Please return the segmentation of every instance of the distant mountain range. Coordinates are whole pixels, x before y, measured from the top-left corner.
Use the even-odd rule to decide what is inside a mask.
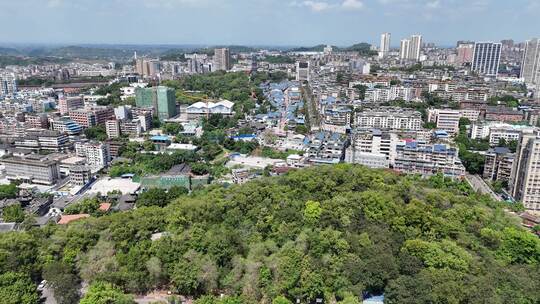
[[[127,61],[133,58],[135,51],[140,56],[151,56],[162,57],[170,60],[174,60],[183,58],[183,54],[196,52],[201,53],[213,54],[215,48],[226,47],[230,49],[231,53],[250,52],[254,52],[263,49],[286,51],[294,51],[298,52],[305,51],[323,51],[325,45],[322,44],[310,47],[275,47],[267,46],[263,47],[236,45],[203,46],[199,45],[115,45],[97,44],[95,45],[73,45],[61,46],[31,45],[10,45],[0,46],[0,57],[4,58],[0,61],[5,64],[20,61],[22,65],[30,58],[49,58],[50,61],[55,61],[50,58],[56,58],[60,60],[102,60]],[[333,46],[333,50],[346,51],[356,51],[366,55],[371,54],[370,47],[372,45],[363,42],[347,47],[341,47]]]

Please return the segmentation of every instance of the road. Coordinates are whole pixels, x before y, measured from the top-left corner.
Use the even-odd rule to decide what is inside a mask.
[[[465,177],[468,182],[474,190],[479,192],[483,194],[487,194],[491,196],[494,200],[501,201],[502,199],[494,192],[491,189],[483,180],[483,179],[476,175],[467,174]]]
[[[320,118],[318,112],[318,101],[314,97],[309,87],[309,83],[302,86],[303,96],[307,113],[309,120],[309,126],[312,131],[318,131],[320,127]]]

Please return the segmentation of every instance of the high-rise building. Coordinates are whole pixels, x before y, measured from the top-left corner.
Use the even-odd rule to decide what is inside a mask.
[[[422,35],[412,35],[409,39],[405,39],[401,40],[400,49],[400,59],[404,60],[419,61],[421,53],[422,45]]]
[[[410,39],[410,44],[409,59],[412,60],[419,61],[420,59],[422,44],[422,36],[420,35],[412,35]]]
[[[135,64],[136,72],[140,75],[144,77],[154,77],[158,75],[160,73],[161,69],[161,65],[159,61],[154,59],[139,58],[135,60]]]
[[[157,86],[159,87],[141,88],[136,88],[136,103],[137,107],[149,108],[153,108],[154,112],[160,120],[171,118],[177,114],[176,103],[175,90],[171,88],[164,86]]]
[[[508,182],[510,178],[514,159],[514,154],[509,152],[511,151],[505,147],[495,147],[486,151],[485,158],[485,162],[483,174],[483,178],[494,181],[503,181]]]
[[[540,83],[540,39],[536,38],[527,41],[523,57],[521,69],[521,73],[520,74],[526,84],[533,86]]]
[[[17,92],[17,87],[16,78],[14,74],[12,73],[3,73],[5,74],[0,74],[0,95],[8,95]]]
[[[323,53],[326,55],[330,55],[333,51],[333,47],[330,45],[326,45],[323,50]]]
[[[309,81],[310,79],[310,65],[309,61],[300,61],[296,62],[296,80],[299,81]]]
[[[389,52],[390,49],[391,35],[390,33],[384,33],[382,34],[381,35],[380,45],[379,54],[379,58],[383,58],[387,56]]]
[[[471,63],[473,59],[474,47],[474,42],[462,42],[458,44],[457,48],[457,52],[456,63],[460,65],[469,64]]]
[[[161,63],[157,60],[149,60],[147,64],[148,64],[148,76],[153,77],[157,76],[160,73],[161,69]]]
[[[230,70],[231,66],[230,59],[230,50],[227,48],[216,48],[214,51],[214,71],[217,71],[221,70],[226,71]]]
[[[408,39],[402,39],[400,43],[400,59],[405,60],[407,60],[409,57],[410,47],[411,41]]]
[[[536,211],[540,211],[540,138],[537,133],[532,134],[522,134],[518,142],[516,153],[509,185],[512,185],[512,195],[515,200],[521,201],[526,209]]]
[[[497,76],[499,67],[501,51],[501,43],[485,42],[476,42],[474,46],[473,59],[471,69],[472,71],[489,76]]]

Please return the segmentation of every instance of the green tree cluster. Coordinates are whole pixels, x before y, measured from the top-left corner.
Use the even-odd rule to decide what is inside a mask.
[[[385,302],[425,304],[442,303],[539,303],[540,239],[521,228],[503,210],[504,205],[473,191],[465,182],[438,175],[425,179],[412,175],[403,176],[389,171],[368,169],[361,166],[340,164],[293,171],[282,177],[269,177],[226,188],[215,185],[186,195],[164,206],[142,206],[131,211],[78,221],[65,226],[48,226],[27,232],[0,233],[0,273],[18,273],[18,292],[11,292],[11,284],[0,284],[0,295],[10,295],[20,303],[23,296],[31,298],[37,282],[51,263],[64,263],[71,266],[60,272],[62,277],[71,273],[92,285],[80,303],[131,303],[132,298],[125,294],[143,293],[156,289],[167,288],[195,298],[197,303],[268,303],[313,302],[319,298],[326,302],[359,303],[363,296],[385,293]],[[151,237],[161,231],[159,239]]]
[[[107,135],[105,127],[101,125],[91,127],[84,130],[85,135],[88,139],[100,141],[104,141],[108,138]]]

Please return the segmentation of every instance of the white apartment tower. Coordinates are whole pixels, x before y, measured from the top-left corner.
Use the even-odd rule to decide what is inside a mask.
[[[409,54],[411,41],[408,39],[402,39],[400,43],[400,59],[405,60],[406,60],[409,58]]]
[[[471,69],[472,71],[489,76],[497,76],[499,67],[502,44],[501,43],[485,42],[477,42],[474,47],[473,58]]]
[[[523,203],[525,209],[533,211],[540,211],[540,137],[536,134],[522,134],[518,142],[516,153],[511,175],[510,184],[512,187],[512,195],[514,199]]]
[[[422,35],[412,35],[410,40],[410,44],[409,59],[412,60],[419,61],[420,59],[422,44]]]
[[[16,93],[17,91],[16,76],[12,73],[3,73],[5,74],[0,74],[0,96],[3,95],[7,95]]]
[[[389,52],[390,49],[391,35],[390,33],[384,33],[382,34],[381,35],[380,45],[379,54],[379,58],[383,58],[387,56]]]
[[[77,142],[75,146],[77,156],[84,157],[86,158],[86,162],[93,171],[96,171],[107,166],[110,160],[110,149],[109,144],[104,143],[90,142]]]
[[[520,74],[526,84],[532,86],[540,84],[540,39],[536,38],[527,41],[525,51],[523,57],[521,69],[521,73]]]
[[[404,60],[419,61],[420,59],[422,44],[422,35],[412,35],[409,39],[405,39],[401,40],[400,49],[400,59]]]

